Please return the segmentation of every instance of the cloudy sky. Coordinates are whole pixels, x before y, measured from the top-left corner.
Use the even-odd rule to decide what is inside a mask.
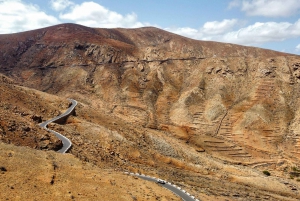
[[[62,23],[70,22],[92,27],[100,27],[111,28],[115,27],[132,28],[147,26],[153,26],[188,37],[200,40],[208,40],[233,43],[277,50],[296,54],[300,54],[300,4],[299,0],[95,0],[93,1],[85,0],[0,0],[0,34],[12,33],[30,30]]]

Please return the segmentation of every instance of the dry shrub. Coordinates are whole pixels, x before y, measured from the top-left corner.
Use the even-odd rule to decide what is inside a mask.
[[[73,117],[74,116],[69,116],[67,119],[66,123],[69,124],[76,123],[80,123],[82,122],[78,119]]]
[[[137,150],[131,150],[128,155],[130,156],[128,157],[135,158],[139,158],[141,155],[139,151]]]

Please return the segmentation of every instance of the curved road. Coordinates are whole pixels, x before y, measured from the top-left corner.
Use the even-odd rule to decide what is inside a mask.
[[[58,150],[59,153],[66,153],[72,145],[71,141],[67,138],[61,134],[57,132],[47,128],[47,125],[60,119],[69,116],[73,111],[77,104],[77,101],[72,99],[68,99],[72,104],[67,110],[66,112],[58,116],[44,122],[40,124],[40,127],[44,128],[44,129],[53,133],[62,141],[63,145],[62,149]],[[200,200],[196,199],[188,193],[175,185],[172,185],[172,184],[168,182],[162,183],[158,183],[160,179],[144,175],[137,174],[125,172],[125,174],[134,175],[142,179],[149,181],[155,182],[159,184],[161,186],[171,191],[180,197],[185,201],[198,201]]]
[[[57,132],[47,128],[47,126],[48,124],[56,121],[60,119],[68,116],[73,112],[75,107],[76,107],[77,103],[77,101],[72,99],[68,99],[72,104],[65,113],[62,114],[58,116],[53,118],[53,119],[48,120],[40,124],[40,127],[44,128],[44,129],[53,133],[62,141],[63,145],[63,147],[59,150],[57,151],[60,153],[65,153],[69,150],[72,145],[71,141],[68,138]]]
[[[165,183],[164,184],[160,183],[158,183],[158,179],[159,181],[160,179],[152,177],[146,175],[142,175],[138,174],[125,172],[125,174],[133,175],[145,180],[155,182],[161,186],[165,188],[166,188],[174,193],[180,197],[185,201],[199,201],[199,200],[190,195],[190,194],[179,187],[175,185],[165,181]]]

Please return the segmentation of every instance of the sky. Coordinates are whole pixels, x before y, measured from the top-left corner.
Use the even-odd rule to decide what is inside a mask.
[[[5,34],[26,31],[63,23],[74,23],[97,28],[114,28],[118,27],[127,28],[135,28],[149,26],[154,26],[180,35],[199,40],[217,41],[264,48],[296,54],[300,55],[300,0],[96,0],[92,1],[86,0],[0,0],[0,34]]]

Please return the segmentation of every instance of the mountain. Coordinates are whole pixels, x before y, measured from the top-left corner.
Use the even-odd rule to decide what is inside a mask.
[[[133,29],[109,29],[91,28],[73,24],[62,24],[46,28],[16,34],[0,35],[0,71],[4,80],[0,84],[2,90],[6,95],[1,97],[1,110],[7,119],[1,119],[2,136],[1,141],[38,149],[48,149],[57,150],[60,145],[55,139],[47,140],[47,147],[39,146],[40,142],[20,143],[23,135],[22,126],[28,126],[28,140],[47,132],[39,128],[37,122],[32,121],[33,116],[46,120],[63,112],[68,106],[67,98],[72,98],[80,102],[76,108],[76,116],[72,116],[63,124],[52,124],[52,129],[65,134],[74,144],[69,153],[83,162],[102,168],[123,171],[138,172],[163,178],[179,185],[203,200],[296,200],[300,198],[298,194],[299,184],[300,128],[298,124],[300,117],[299,104],[300,56],[258,48],[207,41],[198,41],[187,38],[152,27]],[[13,118],[19,127],[13,132],[9,131],[8,122]],[[271,173],[270,177],[266,176],[263,171]],[[17,118],[9,117],[9,113],[14,114]],[[22,116],[24,110],[28,115]]]

